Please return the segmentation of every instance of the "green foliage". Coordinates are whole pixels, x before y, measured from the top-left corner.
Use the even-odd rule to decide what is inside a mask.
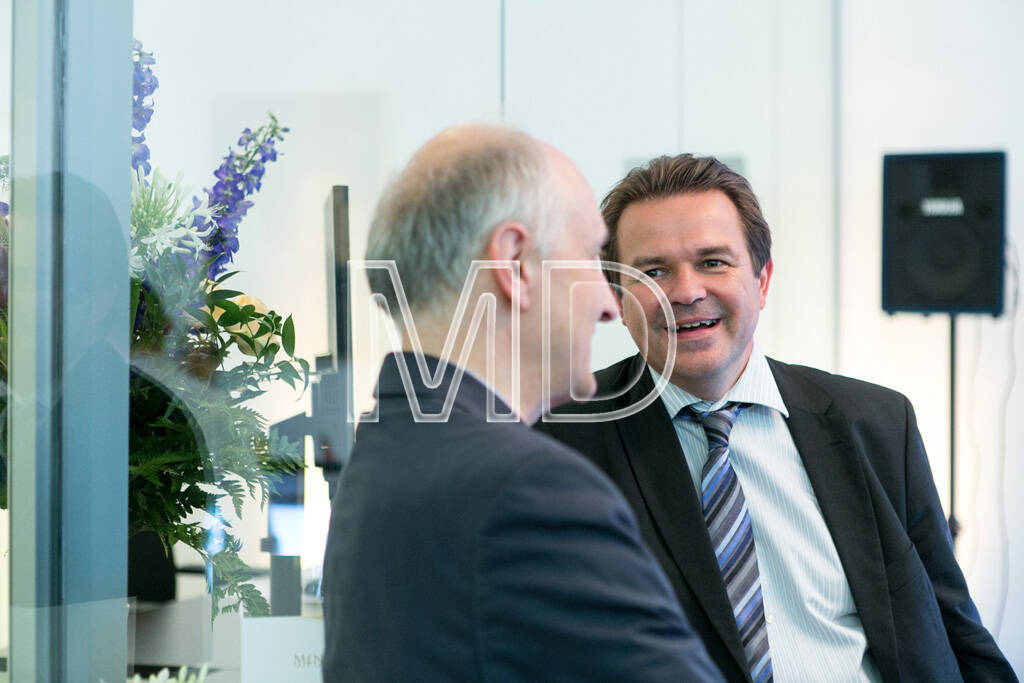
[[[212,599],[215,604],[235,593],[239,599],[233,603],[226,604],[221,610],[226,613],[238,611],[240,605],[244,606],[247,614],[269,615],[269,605],[260,592],[249,582],[252,578],[252,571],[237,555],[238,546],[231,552],[222,551],[211,558],[214,575],[217,579],[214,584],[211,593]],[[232,537],[229,546],[238,541]]]
[[[251,582],[252,572],[237,555],[242,543],[226,525],[216,551],[211,550],[210,530],[223,523],[209,514],[225,502],[241,517],[245,501],[251,498],[264,507],[282,474],[290,474],[304,468],[300,445],[268,432],[265,418],[244,404],[279,379],[295,389],[300,379],[304,390],[310,374],[307,361],[294,357],[294,331],[290,315],[287,321],[273,311],[260,312],[255,304],[238,305],[234,300],[247,299],[241,292],[216,288],[235,273],[229,273],[211,284],[190,273],[185,260],[178,254],[164,254],[146,267],[147,281],[131,280],[131,300],[142,305],[131,334],[132,366],[129,389],[129,535],[152,529],[168,549],[179,541],[196,550],[212,569],[214,611],[243,609],[252,616],[269,614],[267,602]],[[0,507],[7,507],[6,444],[7,312],[0,306],[0,487]],[[245,344],[252,353],[235,366],[225,367],[232,350]],[[283,359],[281,345],[269,341],[287,333],[291,341]]]
[[[130,391],[131,399],[129,489],[129,524],[132,535],[144,530],[156,531],[167,548],[179,541],[195,549],[212,568],[214,613],[242,608],[250,615],[269,614],[267,602],[251,582],[252,572],[238,556],[241,543],[219,513],[220,505],[229,505],[239,517],[247,498],[265,505],[282,474],[294,473],[304,466],[299,444],[267,433],[265,418],[244,404],[279,379],[295,388],[299,379],[308,384],[309,363],[285,351],[273,341],[286,333],[286,320],[238,291],[218,288],[233,272],[211,283],[188,273],[186,262],[176,255],[165,255],[146,268],[147,283],[133,282],[132,292],[144,306],[132,332],[133,368]],[[233,347],[247,354],[237,366],[225,367]]]

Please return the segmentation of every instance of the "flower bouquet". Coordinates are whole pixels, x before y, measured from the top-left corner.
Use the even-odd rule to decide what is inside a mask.
[[[303,468],[300,445],[268,433],[266,419],[245,404],[278,381],[304,390],[309,378],[308,362],[295,356],[295,323],[243,292],[229,288],[226,282],[237,273],[226,270],[238,248],[238,226],[253,202],[248,198],[260,188],[266,165],[277,159],[276,145],[287,132],[271,113],[264,126],[244,130],[215,173],[216,182],[199,196],[188,198],[180,177],[172,181],[152,167],[144,131],[153,113],[152,96],[159,84],[151,68],[155,61],[136,41],[133,51],[134,85],[131,161],[130,254],[131,352],[129,438],[129,536],[148,530],[157,533],[167,553],[179,541],[196,550],[206,563],[214,613],[243,609],[251,615],[269,614],[269,604],[251,582],[253,572],[239,557],[241,542],[222,512],[226,503],[240,516],[247,497],[264,504],[280,476]],[[6,409],[6,277],[0,301],[0,412]],[[0,267],[6,268],[7,204],[0,202]],[[6,484],[6,456],[1,450],[3,477]],[[1,504],[6,507],[6,486],[2,486]]]
[[[241,543],[221,512],[221,504],[229,501],[238,517],[247,496],[265,505],[277,477],[304,467],[299,445],[267,433],[266,420],[245,404],[275,382],[306,386],[309,375],[308,362],[295,356],[295,331],[291,316],[283,317],[258,300],[224,284],[236,273],[226,270],[239,246],[238,227],[253,202],[248,198],[260,189],[266,165],[277,160],[276,144],[288,132],[271,113],[268,122],[254,130],[246,128],[214,173],[217,182],[200,196],[188,199],[179,179],[171,181],[151,166],[144,130],[153,113],[152,95],[159,84],[151,69],[155,59],[137,41],[134,48],[131,222],[131,300],[133,308],[129,486],[129,534],[154,530],[167,548],[179,541],[195,549],[207,563],[215,615],[224,600],[223,611],[243,609],[254,616],[270,613],[268,603],[250,581],[253,572],[237,556]],[[242,353],[244,360],[228,368],[231,351]]]

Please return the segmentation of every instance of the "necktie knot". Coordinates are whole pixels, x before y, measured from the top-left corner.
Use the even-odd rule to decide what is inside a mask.
[[[729,436],[738,414],[750,404],[730,402],[718,410],[707,412],[699,412],[691,406],[684,407],[681,412],[682,417],[700,423],[703,427],[708,440],[709,449],[724,448],[728,446]]]

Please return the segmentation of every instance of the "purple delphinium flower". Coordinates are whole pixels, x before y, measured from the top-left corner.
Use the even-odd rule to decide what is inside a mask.
[[[154,111],[153,107],[152,96],[159,83],[151,68],[155,61],[151,53],[143,52],[141,41],[135,40],[132,54],[133,66],[133,90],[132,145],[131,160],[133,169],[143,168],[144,176],[151,172],[150,155],[143,131],[148,124]]]
[[[131,157],[131,165],[134,172],[141,168],[144,176],[151,174],[150,151],[145,142],[144,130],[150,121],[154,110],[152,96],[160,83],[151,68],[155,61],[151,53],[143,51],[141,42],[135,39],[132,52],[133,74]],[[138,331],[144,323],[146,312],[145,298],[140,291],[140,298],[136,303],[133,330]],[[147,287],[144,281],[142,286]]]
[[[210,206],[220,206],[212,219],[216,227],[205,240],[207,248],[200,256],[201,262],[207,265],[207,277],[212,280],[224,271],[238,249],[238,225],[254,203],[246,197],[260,190],[267,163],[275,161],[278,155],[275,145],[290,129],[280,126],[274,114],[269,114],[270,122],[254,131],[246,127],[238,140],[239,151],[230,150],[214,173],[217,181],[212,188],[205,189]]]
[[[148,175],[151,169],[151,165],[149,164],[150,152],[148,146],[144,144],[145,138],[143,134],[138,136],[132,136],[132,150],[131,157],[133,169],[138,169],[141,164],[144,170],[144,174]]]

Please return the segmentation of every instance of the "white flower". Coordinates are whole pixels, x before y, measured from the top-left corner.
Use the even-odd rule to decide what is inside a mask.
[[[182,208],[185,191],[181,184],[181,175],[171,182],[157,169],[153,170],[152,182],[147,185],[142,168],[133,171],[131,187],[131,215],[132,275],[141,274],[144,263],[158,260],[164,253],[172,253],[197,256],[205,247],[204,240],[215,227],[211,220],[216,208],[209,206],[208,200],[204,194],[196,207]],[[195,227],[194,222],[206,228]]]
[[[128,679],[128,683],[204,683],[208,673],[208,665],[204,665],[198,673],[188,674],[188,667],[182,666],[172,679],[169,669],[165,668],[160,670],[157,674],[151,674],[145,682],[138,673],[133,678]]]
[[[138,246],[132,244],[130,251],[129,261],[130,273],[130,277],[135,278],[140,278],[144,271],[145,262],[142,256],[139,252]]]

